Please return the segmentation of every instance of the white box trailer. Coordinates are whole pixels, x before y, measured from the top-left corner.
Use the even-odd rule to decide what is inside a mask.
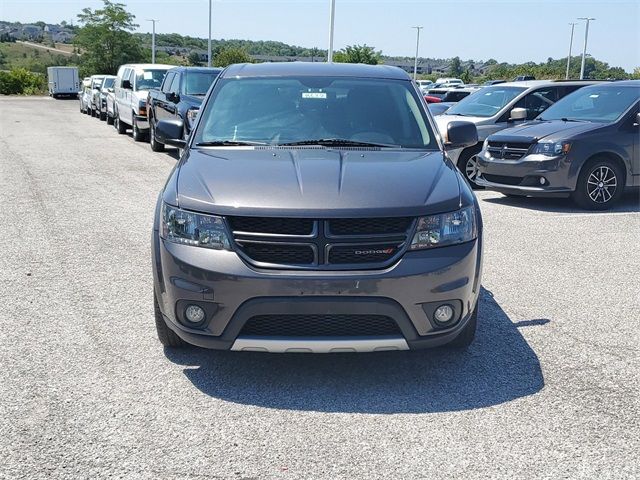
[[[49,95],[55,98],[59,96],[76,96],[80,90],[80,82],[77,67],[71,67],[55,66],[53,67],[48,67],[48,85]]]

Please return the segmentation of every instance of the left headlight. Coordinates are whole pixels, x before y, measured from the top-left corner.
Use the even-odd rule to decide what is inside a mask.
[[[138,106],[139,111],[139,115],[143,116],[147,115],[146,106],[146,100],[140,100]]]
[[[571,146],[571,142],[540,142],[542,143],[537,143],[531,147],[530,154],[541,154],[547,156],[558,156],[565,155],[570,152]]]
[[[416,232],[411,243],[410,250],[416,250],[447,246],[468,242],[477,238],[477,224],[475,210],[475,206],[469,206],[454,212],[424,217],[419,218]]]
[[[183,210],[163,203],[161,214],[161,236],[166,240],[171,242],[220,250],[231,250],[229,238],[227,234],[224,222],[221,217],[210,215],[199,214]]]

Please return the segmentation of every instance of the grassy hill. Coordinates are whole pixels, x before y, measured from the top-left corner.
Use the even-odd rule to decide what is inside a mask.
[[[46,73],[47,66],[62,65],[78,65],[78,55],[70,54],[65,54],[52,51],[43,45],[44,48],[35,47],[21,43],[12,43],[0,43],[0,69],[23,68],[31,72]],[[56,48],[61,48],[57,45]]]

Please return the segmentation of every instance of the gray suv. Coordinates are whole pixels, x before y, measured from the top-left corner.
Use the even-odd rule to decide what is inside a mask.
[[[482,220],[475,196],[453,163],[444,155],[444,148],[458,148],[478,142],[475,126],[466,122],[451,122],[448,127],[448,145],[442,145],[419,91],[405,72],[394,67],[315,63],[232,65],[220,74],[205,99],[189,139],[183,140],[184,121],[176,119],[158,121],[155,132],[163,143],[185,149],[158,198],[152,238],[155,320],[160,343],[173,347],[191,344],[216,349],[274,352],[364,352],[432,347],[447,344],[465,348],[473,340],[476,328],[482,266]]]

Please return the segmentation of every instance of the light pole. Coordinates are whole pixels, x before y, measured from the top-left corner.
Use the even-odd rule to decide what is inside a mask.
[[[209,0],[209,4],[208,27],[208,55],[207,66],[210,67],[212,66],[212,45],[211,41],[212,19],[212,0]]]
[[[330,0],[330,25],[329,40],[328,55],[327,59],[328,63],[333,63],[333,54],[334,34],[334,30],[335,8],[335,0]]]
[[[569,79],[570,61],[571,61],[572,47],[574,31],[575,25],[578,23],[569,23],[570,26],[571,24],[571,32],[569,50],[567,62],[566,73],[565,79],[567,80]]]
[[[148,19],[146,20],[152,22],[153,27],[152,28],[152,59],[151,64],[155,64],[156,55],[155,50],[155,24],[160,20],[152,19]]]
[[[585,20],[586,22],[585,35],[583,51],[582,58],[580,75],[580,79],[584,78],[585,63],[587,46],[588,35],[589,29],[589,25],[590,21],[595,20],[595,18],[585,17],[580,17],[577,19],[581,20]]]
[[[416,49],[414,65],[413,80],[415,81],[417,77],[418,56],[419,52],[419,48],[420,30],[424,28],[425,27],[419,26],[415,26],[411,28],[416,29],[417,33],[416,45]]]

